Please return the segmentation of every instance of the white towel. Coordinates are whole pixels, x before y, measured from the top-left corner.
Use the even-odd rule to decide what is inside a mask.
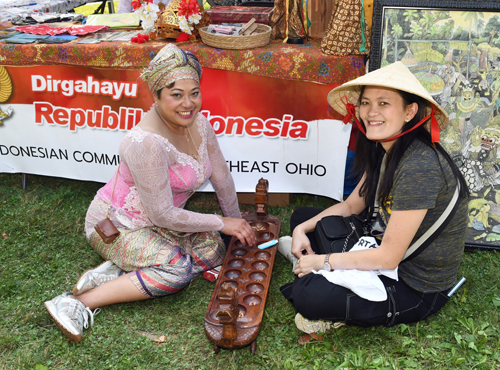
[[[313,270],[313,273],[322,275],[328,280],[333,283],[347,288],[363,298],[372,301],[385,301],[387,298],[387,293],[384,285],[377,275],[383,275],[398,281],[397,267],[393,270],[380,270],[362,271],[354,269],[348,270],[340,270],[328,271],[324,270],[316,271]],[[363,250],[373,248],[379,248],[375,238],[371,237],[361,237],[357,243],[353,247],[350,251]]]

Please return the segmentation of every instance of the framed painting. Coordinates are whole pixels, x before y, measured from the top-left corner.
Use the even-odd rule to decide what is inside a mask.
[[[372,33],[372,47],[369,60],[369,71],[374,70],[396,61],[403,61],[435,99],[449,113],[450,123],[441,134],[441,142],[466,178],[470,193],[466,247],[500,250],[500,1],[473,1],[375,0]]]

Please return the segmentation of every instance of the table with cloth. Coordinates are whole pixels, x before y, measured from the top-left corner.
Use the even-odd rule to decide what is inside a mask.
[[[63,14],[73,10],[75,8],[86,4],[90,2],[95,2],[95,0],[28,0],[0,0],[0,17],[3,22],[8,21],[17,15],[22,14],[29,14],[34,12],[55,13]]]
[[[313,193],[339,199],[342,193],[347,145],[338,137],[341,124],[326,123],[341,119],[328,105],[326,96],[332,88],[365,73],[363,56],[336,57],[322,54],[318,40],[312,39],[301,45],[284,44],[281,40],[270,42],[267,46],[245,50],[225,50],[208,47],[199,40],[178,43],[179,47],[196,55],[204,68],[202,81],[203,103],[202,111],[213,126],[234,177],[238,192],[253,192],[258,179],[262,176],[270,180],[270,192],[289,193]],[[142,44],[127,42],[103,42],[96,44],[79,43],[75,41],[64,44],[0,44],[0,109],[3,113],[9,106],[15,111],[0,124],[0,172],[21,172],[104,182],[110,178],[118,162],[117,147],[124,133],[132,128],[151,106],[153,101],[146,84],[140,79],[141,71],[165,44],[165,40],[150,41]],[[326,156],[335,158],[333,164],[324,162]],[[21,136],[14,130],[23,130]]]

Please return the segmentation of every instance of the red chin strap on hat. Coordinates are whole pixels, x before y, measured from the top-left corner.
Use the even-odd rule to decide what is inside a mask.
[[[378,142],[387,142],[392,141],[412,131],[420,126],[424,123],[430,118],[431,120],[431,131],[430,129],[431,137],[432,144],[440,142],[440,138],[439,127],[435,114],[440,114],[440,112],[437,112],[433,104],[431,113],[418,122],[418,123],[411,128],[405,131],[387,139],[381,140],[372,140]],[[357,105],[350,104],[346,96],[341,97],[341,102],[345,105],[347,112],[343,120],[344,124],[350,123],[353,118],[356,123],[359,130],[366,136],[366,131],[357,118],[355,109]]]

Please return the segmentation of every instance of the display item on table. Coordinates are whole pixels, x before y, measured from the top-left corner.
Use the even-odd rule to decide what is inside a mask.
[[[211,19],[211,24],[232,23],[245,23],[249,21],[253,18],[255,18],[256,22],[262,24],[269,25],[270,20],[274,10],[274,8],[268,7],[251,7],[229,6],[217,6],[206,10]]]

